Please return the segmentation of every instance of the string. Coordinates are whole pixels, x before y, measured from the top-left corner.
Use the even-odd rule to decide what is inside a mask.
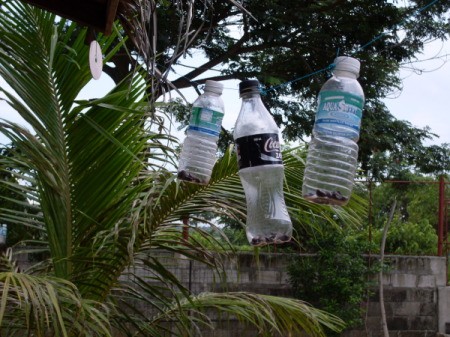
[[[319,70],[315,71],[294,79],[275,86],[272,86],[266,89],[260,86],[261,95],[267,95],[268,92],[274,90],[284,87],[296,82],[303,80],[321,73],[333,70],[336,64],[332,63],[326,67]],[[436,3],[441,0],[433,0],[426,5],[418,9],[407,16],[401,21],[392,28],[391,27],[390,32],[396,28],[397,26],[401,25],[406,22],[406,20],[415,14],[419,14],[427,9]],[[371,40],[351,53],[352,56],[357,53],[365,49],[383,37],[388,33],[384,32],[375,37]],[[339,47],[337,50],[337,56],[339,56]]]

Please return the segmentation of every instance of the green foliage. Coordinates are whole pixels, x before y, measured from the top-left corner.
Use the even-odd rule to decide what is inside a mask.
[[[371,271],[363,255],[369,247],[367,241],[359,241],[341,231],[330,228],[328,230],[324,229],[323,234],[314,238],[307,242],[307,246],[312,255],[300,255],[294,258],[288,267],[289,279],[293,289],[295,297],[300,298],[314,305],[343,319],[347,328],[358,326],[362,321],[362,312],[361,304],[368,292],[368,277]]]
[[[376,247],[379,247],[383,228],[388,218],[391,206],[394,200],[398,200],[393,222],[387,236],[386,247],[386,253],[415,255],[432,255],[436,254],[437,244],[438,207],[439,205],[439,187],[438,178],[405,172],[398,177],[404,182],[385,182],[372,186],[372,210],[373,218],[371,231],[373,240]],[[364,235],[368,236],[369,229],[365,228]]]
[[[398,218],[394,220],[389,229],[386,241],[386,246],[385,250],[386,254],[422,255],[436,255],[437,251],[437,243],[438,239],[435,228],[425,219],[418,223],[412,222],[402,222]],[[379,247],[381,242],[382,232],[382,228],[373,232],[373,240],[376,246]]]
[[[43,235],[41,226],[28,222],[18,225],[17,223],[20,215],[25,213],[32,214],[36,214],[40,209],[32,204],[28,198],[27,192],[28,190],[27,185],[32,184],[32,181],[27,181],[27,184],[23,184],[23,187],[20,191],[10,187],[16,185],[20,176],[17,171],[7,164],[9,159],[14,156],[15,149],[5,146],[0,146],[0,181],[4,182],[0,186],[0,224],[6,224],[8,227],[8,232],[6,240],[6,246],[9,247],[14,245],[21,241],[38,239]]]

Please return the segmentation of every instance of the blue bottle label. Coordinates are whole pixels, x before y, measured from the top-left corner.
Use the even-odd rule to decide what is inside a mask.
[[[346,92],[330,91],[324,91],[319,94],[318,110],[317,111],[314,129],[319,133],[332,136],[338,136],[350,138],[358,138],[360,130],[361,119],[364,102],[364,98]]]
[[[192,110],[190,118],[189,126],[188,130],[192,130],[204,133],[215,136],[219,136],[221,130],[221,126],[224,113],[205,108],[195,107]]]
[[[241,137],[235,140],[238,159],[238,163],[239,169],[263,165],[282,164],[282,158],[279,138],[277,133],[270,133],[266,134],[259,134]]]

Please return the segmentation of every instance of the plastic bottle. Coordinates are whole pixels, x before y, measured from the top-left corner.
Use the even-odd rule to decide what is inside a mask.
[[[2,245],[6,243],[7,231],[7,226],[8,225],[4,224],[0,226],[0,245]]]
[[[335,205],[344,205],[348,203],[352,192],[357,165],[358,149],[357,143],[359,136],[362,113],[364,102],[364,94],[362,88],[357,80],[360,68],[360,62],[352,57],[342,56],[334,60],[335,66],[332,77],[322,86],[318,99],[318,106],[312,138],[309,147],[302,189],[303,197],[315,203]]]
[[[179,161],[178,174],[179,179],[201,184],[207,184],[210,179],[213,167],[216,161],[217,143],[220,134],[222,121],[224,114],[224,103],[221,97],[223,89],[223,85],[219,82],[207,80],[205,84],[204,93],[197,98],[193,105],[186,137],[184,141]]]
[[[284,167],[282,161],[278,127],[270,114],[261,101],[259,89],[259,82],[255,80],[248,80],[240,83],[239,87],[242,106],[234,130],[234,137],[238,157],[239,173],[242,184],[245,191],[247,210],[246,235],[251,245],[260,246],[272,243],[280,243],[290,241],[292,233],[292,224],[285,203],[283,189]]]

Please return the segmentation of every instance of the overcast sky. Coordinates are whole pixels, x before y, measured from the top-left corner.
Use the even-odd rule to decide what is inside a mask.
[[[426,54],[420,56],[421,59],[434,58],[434,60],[423,62],[417,62],[412,65],[406,65],[401,73],[403,80],[403,90],[400,92],[395,92],[385,101],[392,113],[399,119],[410,121],[414,126],[423,127],[428,126],[440,137],[428,143],[438,144],[445,143],[450,143],[450,106],[449,102],[450,94],[450,40],[443,43],[441,41],[430,44],[427,48]]]
[[[450,105],[448,101],[450,94],[450,55],[450,41],[445,43],[436,42],[429,45],[424,54],[419,56],[420,59],[435,58],[431,61],[419,62],[404,66],[401,75],[403,82],[403,90],[399,92],[393,92],[385,101],[393,115],[402,120],[407,120],[413,125],[419,127],[429,126],[439,137],[426,143],[433,144],[450,143]],[[223,123],[225,128],[230,129],[234,126],[240,106],[240,101],[238,93],[238,81],[226,81],[223,96],[225,103],[225,117]],[[92,80],[82,94],[83,98],[101,97],[112,87],[113,83],[104,73],[99,81]],[[0,118],[23,123],[17,114],[8,107],[4,101],[0,101]],[[185,96],[191,102],[198,96],[192,88],[184,91]],[[0,143],[8,143],[7,139],[0,133]],[[183,132],[176,132],[178,136],[182,137]],[[4,84],[0,79],[0,86]],[[362,66],[361,72],[365,71]],[[189,60],[184,60],[185,64]]]

